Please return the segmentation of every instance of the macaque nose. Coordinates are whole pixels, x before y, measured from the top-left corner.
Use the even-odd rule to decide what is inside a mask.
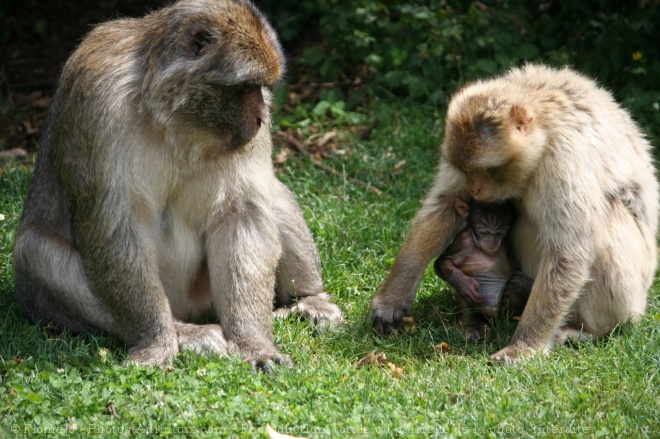
[[[481,191],[481,185],[479,182],[471,181],[470,182],[471,178],[468,178],[468,183],[472,196],[476,198],[480,193]]]
[[[251,86],[243,92],[241,97],[242,101],[241,112],[243,113],[242,117],[237,121],[238,125],[234,142],[235,147],[241,146],[247,143],[256,136],[268,117],[268,109],[264,100],[260,86]]]

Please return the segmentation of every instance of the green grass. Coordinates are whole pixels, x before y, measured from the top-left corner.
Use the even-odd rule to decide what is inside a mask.
[[[428,270],[419,289],[413,313],[417,326],[414,332],[382,340],[371,331],[367,318],[370,299],[386,275],[435,172],[441,131],[440,115],[429,109],[391,103],[374,106],[373,115],[380,121],[369,140],[347,140],[354,151],[349,158],[329,158],[323,162],[346,175],[346,179],[316,169],[307,157],[291,158],[279,175],[298,195],[321,254],[326,288],[347,315],[345,326],[316,337],[310,325],[295,318],[274,323],[276,344],[296,361],[295,369],[279,369],[269,375],[255,372],[236,358],[207,358],[185,353],[176,358],[172,368],[124,367],[125,347],[113,338],[99,335],[76,336],[41,330],[27,322],[16,307],[13,294],[12,247],[31,167],[6,163],[0,170],[0,212],[6,216],[0,230],[0,436],[87,436],[266,437],[266,423],[283,433],[316,438],[429,437],[658,437],[660,433],[660,302],[657,283],[651,292],[647,316],[637,326],[618,328],[613,335],[596,343],[557,347],[549,357],[536,357],[510,368],[490,363],[488,355],[507,344],[515,324],[499,321],[488,340],[472,346],[464,341],[457,321],[456,301],[451,291]],[[356,365],[366,354],[382,352],[402,373],[393,373],[386,365]],[[377,195],[347,180],[354,177],[382,189],[389,197]],[[439,352],[433,347],[443,341],[452,346],[450,352]],[[399,160],[407,161],[398,173],[391,170]],[[108,408],[111,401],[119,417],[113,416]]]

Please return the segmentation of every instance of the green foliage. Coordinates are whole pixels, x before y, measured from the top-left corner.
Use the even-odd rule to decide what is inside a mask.
[[[361,77],[377,93],[393,94],[444,107],[450,94],[460,85],[480,77],[492,75],[527,61],[541,61],[554,65],[569,64],[595,78],[614,92],[658,144],[660,139],[660,45],[660,1],[592,0],[581,2],[531,0],[488,0],[468,2],[452,0],[365,0],[357,2],[350,0],[265,0],[259,3],[273,20],[285,43],[293,54],[295,66],[331,81],[343,77]]]
[[[349,111],[345,101],[335,94],[326,94],[313,104],[297,105],[288,109],[288,112],[279,112],[275,117],[280,127],[285,129],[296,128],[301,128],[304,130],[311,126],[320,127],[327,129],[338,127],[343,128],[350,126],[354,126],[366,123],[368,119],[366,115],[353,111]],[[289,93],[288,87],[284,85],[277,90],[275,98],[279,108],[281,106],[285,96]],[[304,131],[307,136],[309,133]]]

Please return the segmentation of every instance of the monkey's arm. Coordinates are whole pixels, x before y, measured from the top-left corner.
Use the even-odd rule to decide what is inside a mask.
[[[218,315],[220,325],[229,344],[229,352],[240,355],[254,366],[269,370],[274,363],[291,363],[290,358],[280,353],[272,342],[272,312],[277,264],[281,254],[281,246],[275,218],[268,202],[258,199],[259,193],[253,199],[236,201],[235,205],[227,206],[224,213],[216,215],[207,234],[206,245],[213,303]]]
[[[583,205],[578,205],[574,200],[578,199],[588,205],[589,196],[579,197],[559,192],[551,194],[528,209],[536,214],[530,220],[545,227],[538,229],[538,245],[545,249],[525,307],[518,325],[509,345],[492,355],[494,359],[512,362],[536,352],[548,352],[552,346],[555,335],[565,321],[570,310],[588,280],[595,252],[590,237],[594,235],[588,222],[575,220],[586,216],[583,209],[588,209]],[[548,192],[561,190],[561,185],[556,185],[551,188],[545,188]]]
[[[330,299],[323,289],[320,260],[315,243],[294,194],[279,180],[274,180],[274,194],[275,200],[274,207],[282,248],[282,256],[278,263],[275,291],[277,308],[274,312],[274,316],[278,318],[285,318],[295,313],[315,323],[319,329],[325,329],[332,324],[337,323],[343,320],[343,315],[341,311]]]
[[[475,278],[465,274],[459,267],[463,265],[467,254],[475,250],[474,242],[469,231],[464,229],[454,240],[447,250],[438,258],[434,264],[434,268],[437,275],[451,285],[462,299],[466,301],[469,306],[478,306],[483,303],[483,297],[475,290],[481,285]]]
[[[462,298],[471,306],[478,306],[483,302],[483,298],[476,290],[480,285],[478,281],[472,277],[465,275],[455,264],[451,258],[443,257],[439,257],[434,266],[437,274],[454,288],[461,298]]]
[[[372,300],[371,317],[375,329],[382,335],[389,335],[395,328],[403,328],[403,316],[411,314],[413,301],[424,271],[433,258],[438,256],[448,245],[462,227],[463,221],[454,208],[455,198],[460,197],[467,198],[465,177],[443,161],[440,166],[440,171],[433,187],[413,221],[412,226],[386,280]]]
[[[113,211],[106,205],[87,212],[80,212],[78,218],[85,218],[80,221],[76,238],[84,264],[85,271],[95,294],[99,297],[111,314],[116,324],[117,335],[130,346],[128,353],[132,361],[145,365],[162,365],[178,352],[178,342],[168,301],[159,278],[154,246],[149,237],[148,229],[140,226],[136,218],[121,214],[121,209],[115,205]],[[112,211],[112,217],[105,214]]]

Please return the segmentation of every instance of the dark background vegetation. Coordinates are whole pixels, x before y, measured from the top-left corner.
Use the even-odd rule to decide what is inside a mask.
[[[654,144],[660,144],[660,0],[591,0],[587,1],[493,0],[472,1],[410,0],[254,0],[265,11],[279,33],[290,60],[283,96],[291,89],[296,91],[296,100],[278,99],[283,109],[326,101],[329,108],[336,102],[343,102],[347,110],[368,112],[369,105],[403,101],[443,110],[451,93],[461,84],[474,79],[495,74],[529,60],[543,61],[553,65],[571,65],[596,79],[613,92],[649,135]],[[32,151],[38,142],[44,113],[64,62],[82,36],[96,23],[121,16],[138,16],[172,2],[167,0],[0,0],[0,149],[20,147]]]

